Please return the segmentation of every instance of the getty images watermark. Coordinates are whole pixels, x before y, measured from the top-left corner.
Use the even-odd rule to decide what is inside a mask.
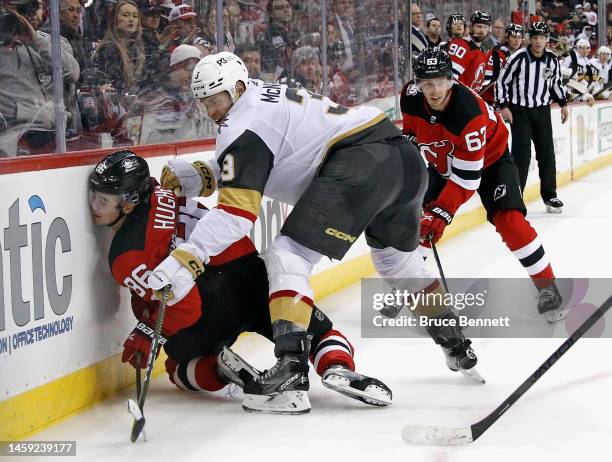
[[[538,311],[539,291],[529,278],[501,279],[448,279],[449,292],[442,289],[430,290],[433,280],[400,279],[394,280],[384,280],[380,278],[362,279],[361,288],[361,328],[363,337],[401,337],[406,338],[427,336],[426,328],[447,325],[459,326],[467,337],[534,338],[567,337],[612,293],[612,279],[565,278],[554,280],[562,297],[561,307],[568,311],[567,318],[550,325]],[[586,335],[592,337],[612,337],[612,322],[606,323],[604,317]],[[452,311],[453,316],[441,316],[441,313]]]
[[[444,326],[473,327],[510,327],[510,319],[507,315],[494,318],[476,318],[460,313],[471,308],[481,309],[485,306],[487,290],[475,293],[448,293],[419,291],[415,293],[405,289],[393,289],[389,292],[374,293],[371,307],[380,314],[373,316],[373,324],[377,327],[440,327]],[[457,314],[455,318],[443,318],[434,316],[444,308],[452,310]],[[411,314],[398,314],[407,311]]]

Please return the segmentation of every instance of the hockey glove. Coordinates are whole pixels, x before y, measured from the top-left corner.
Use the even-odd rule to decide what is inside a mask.
[[[435,202],[432,202],[425,206],[421,220],[421,229],[420,234],[421,244],[426,247],[430,247],[429,237],[435,243],[442,237],[445,227],[451,223],[454,216]]]
[[[154,299],[162,300],[162,289],[168,285],[172,286],[168,298],[168,305],[171,306],[177,303],[184,298],[195,284],[194,280],[204,272],[204,266],[201,260],[195,255],[195,249],[192,245],[184,243],[179,246],[181,247],[176,249],[152,271],[147,280],[149,286],[154,292]]]
[[[162,188],[172,190],[177,196],[194,197],[209,197],[216,189],[216,182],[214,174],[209,165],[201,161],[197,161],[190,163],[181,159],[172,159],[163,167],[161,177],[161,184]]]
[[[147,321],[139,321],[137,325],[130,334],[123,345],[124,348],[122,358],[122,362],[128,362],[134,367],[139,367],[142,369],[146,367],[154,335],[154,328]],[[161,333],[159,342],[160,346],[164,345],[167,340],[166,336]],[[158,356],[160,349],[157,350]],[[136,354],[140,352],[140,355]]]

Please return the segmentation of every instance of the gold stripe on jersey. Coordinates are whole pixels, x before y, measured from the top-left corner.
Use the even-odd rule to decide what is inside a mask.
[[[330,151],[334,146],[337,143],[361,131],[369,128],[379,123],[384,120],[387,116],[382,112],[381,114],[367,122],[354,128],[335,137],[330,140],[326,147],[324,155],[320,165],[323,165],[328,156]]]
[[[277,298],[272,299],[269,304],[271,321],[272,323],[277,320],[284,320],[292,322],[307,330],[309,326],[312,312],[312,307],[307,303],[301,300],[296,301],[295,297],[282,296]]]
[[[241,209],[257,217],[259,213],[262,197],[261,193],[252,189],[247,189],[227,187],[222,187],[219,191],[219,196],[218,200],[219,204]]]

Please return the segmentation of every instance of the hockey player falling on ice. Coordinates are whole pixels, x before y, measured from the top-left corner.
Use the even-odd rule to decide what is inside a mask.
[[[164,348],[168,356],[165,364],[170,380],[180,389],[215,391],[233,383],[241,387],[259,376],[258,372],[228,348],[242,332],[253,331],[272,340],[272,332],[268,307],[268,283],[266,269],[249,237],[245,236],[211,259],[206,268],[193,268],[198,272],[204,272],[184,295],[169,301],[162,330]],[[95,223],[112,227],[115,233],[108,256],[112,275],[119,284],[130,289],[132,296],[132,307],[138,323],[124,344],[122,361],[145,368],[150,351],[158,304],[146,282],[147,276],[169,253],[172,240],[179,244],[189,237],[199,219],[209,213],[205,207],[190,199],[176,197],[173,192],[156,187],[145,160],[124,149],[105,157],[95,168],[89,178],[91,212]],[[325,386],[371,405],[384,406],[391,403],[391,391],[380,381],[354,372],[353,347],[343,334],[333,329],[332,322],[314,306],[306,323],[308,333],[313,336],[311,359]],[[308,412],[309,407],[303,407],[298,396],[291,400],[283,397],[270,404],[271,411],[282,413]],[[205,164],[199,162],[196,166],[201,176],[204,196],[214,191],[213,178]]]
[[[562,300],[554,281],[554,275],[547,256],[535,230],[525,218],[526,208],[521,195],[517,170],[508,148],[508,131],[500,117],[474,92],[462,84],[453,81],[450,56],[440,48],[427,48],[416,58],[414,66],[416,81],[407,84],[403,89],[400,100],[404,133],[415,140],[428,163],[429,183],[424,203],[424,213],[421,223],[421,234],[424,246],[428,245],[426,237],[431,235],[437,242],[459,208],[477,191],[487,212],[487,219],[493,224],[507,246],[525,268],[539,291],[537,310],[551,323],[563,319],[567,313],[567,308],[562,306]]]
[[[420,211],[426,186],[426,168],[418,152],[384,114],[376,108],[362,107],[349,110],[317,94],[250,79],[241,59],[230,53],[222,52],[201,59],[193,73],[192,93],[220,128],[216,141],[216,158],[221,170],[218,205],[200,220],[187,242],[177,246],[180,252],[205,262],[248,233],[256,219],[263,194],[294,206],[281,230],[264,255],[269,279],[269,304],[277,363],[245,390],[254,411],[263,408],[269,396],[288,390],[308,390],[308,356],[312,337],[306,330],[313,308],[313,292],[308,280],[313,267],[323,255],[340,260],[364,229],[376,269],[383,278],[421,278],[424,285],[413,290],[440,290],[438,280],[424,269],[424,263],[418,252]],[[431,327],[429,333],[444,349],[449,366],[455,370],[470,370],[477,362],[469,341],[455,328]],[[149,276],[149,285],[157,290],[171,283],[176,296],[192,283],[183,278],[191,273],[184,266],[185,259],[174,252]],[[189,164],[176,160],[166,168],[166,181],[189,191],[190,179],[196,178]],[[446,306],[429,307],[423,316],[440,317],[454,316]]]
[[[479,11],[475,11],[470,19],[470,38],[466,40],[463,38],[454,38],[448,42],[447,47],[448,52],[452,60],[452,70],[454,78],[458,81],[478,92],[481,90],[485,77],[485,67],[488,60],[488,53],[482,49],[482,43],[488,35],[491,23],[491,17],[489,13]]]

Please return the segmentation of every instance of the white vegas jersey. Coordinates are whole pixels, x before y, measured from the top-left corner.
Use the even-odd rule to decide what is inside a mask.
[[[193,245],[204,262],[247,234],[258,217],[262,194],[291,205],[295,205],[315,176],[331,147],[340,148],[359,142],[376,128],[369,129],[387,118],[380,110],[372,107],[362,107],[351,109],[333,103],[330,99],[308,92],[304,89],[295,89],[279,84],[268,84],[255,80],[250,80],[245,92],[232,106],[221,123],[216,141],[216,158],[221,171],[220,177],[218,206],[200,220],[188,243]]]
[[[314,177],[329,148],[337,141],[358,131],[380,122],[385,116],[378,108],[364,106],[350,110],[338,105],[326,97],[310,93],[304,89],[295,89],[279,84],[269,84],[256,80],[251,80],[244,95],[233,105],[221,127],[216,142],[216,156],[218,160],[237,139],[247,130],[256,134],[273,154],[273,166],[263,192],[267,196],[292,205],[296,202]]]

